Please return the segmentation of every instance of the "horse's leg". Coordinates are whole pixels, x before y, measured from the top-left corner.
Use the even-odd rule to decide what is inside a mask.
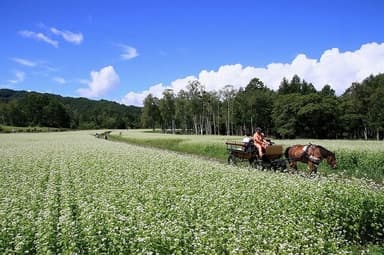
[[[289,163],[290,167],[294,169],[297,174],[297,169],[298,171],[297,166],[297,162],[295,160],[291,160]]]
[[[310,161],[309,160],[308,164],[310,168],[310,176],[314,175],[315,176],[317,175],[317,171],[318,165]]]
[[[314,169],[315,175],[317,175],[318,164],[317,166],[316,164]]]
[[[314,171],[314,166],[313,162],[309,161],[308,162],[308,168],[310,171],[309,175],[311,176]]]

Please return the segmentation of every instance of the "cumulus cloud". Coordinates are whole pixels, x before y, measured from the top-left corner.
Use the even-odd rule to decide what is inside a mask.
[[[221,66],[218,70],[203,70],[196,76],[190,76],[173,81],[169,86],[165,86],[158,84],[144,91],[137,93],[130,92],[121,100],[124,104],[141,106],[144,98],[152,91],[154,96],[161,97],[163,89],[172,88],[176,93],[185,88],[189,81],[198,80],[203,84],[208,91],[219,90],[228,84],[232,85],[236,88],[244,87],[248,84],[250,80],[256,77],[263,81],[266,86],[274,90],[278,89],[281,82],[284,77],[289,80],[296,74],[303,79],[314,84],[316,90],[321,90],[324,85],[329,84],[335,90],[338,95],[342,94],[354,82],[360,82],[371,74],[375,75],[384,72],[384,43],[368,43],[361,46],[359,50],[342,52],[338,48],[333,48],[325,51],[319,59],[313,59],[308,57],[304,54],[300,54],[295,57],[291,63],[272,63],[264,67],[242,66],[241,64],[225,65]]]
[[[114,70],[113,66],[107,66],[97,71],[92,71],[90,75],[91,75],[91,81],[88,82],[88,87],[86,88],[81,88],[77,90],[77,91],[80,96],[89,97],[99,97],[103,95],[113,88],[119,85],[120,81],[118,74]]]
[[[53,27],[49,30],[54,34],[60,36],[65,40],[68,42],[75,44],[81,44],[81,43],[83,40],[83,34],[81,33],[76,33],[69,31],[65,30],[65,31],[60,30]]]
[[[131,105],[142,106],[144,100],[147,95],[151,94],[156,97],[161,97],[161,96],[163,92],[167,87],[164,86],[164,85],[160,83],[150,87],[148,90],[143,91],[139,93],[131,92],[127,93],[121,100],[121,103],[128,105]],[[168,88],[172,88],[170,87],[168,87]]]
[[[51,45],[55,47],[56,49],[58,46],[58,41],[52,39],[46,35],[42,33],[32,32],[34,31],[22,30],[24,31],[19,31],[19,33],[22,37],[34,39],[38,41],[42,41]]]
[[[122,44],[118,44],[118,45],[121,49],[122,47],[123,53],[120,55],[123,60],[129,60],[134,58],[138,56],[139,55],[136,49],[130,46]]]

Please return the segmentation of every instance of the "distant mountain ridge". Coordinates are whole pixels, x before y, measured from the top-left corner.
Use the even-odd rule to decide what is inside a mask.
[[[46,93],[23,91],[19,91],[8,89],[0,89],[0,124],[6,125],[23,126],[37,126],[60,127],[78,129],[111,128],[140,128],[141,107],[129,106],[106,100],[93,100],[85,98],[64,97],[59,95]]]

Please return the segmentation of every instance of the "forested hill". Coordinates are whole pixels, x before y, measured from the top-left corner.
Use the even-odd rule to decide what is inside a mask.
[[[18,91],[7,89],[0,89],[0,124],[15,126],[42,126],[64,128],[82,129],[113,128],[136,128],[140,127],[141,107],[129,106],[106,100],[99,100],[99,101],[82,98],[63,97],[58,95],[43,93],[22,91]]]

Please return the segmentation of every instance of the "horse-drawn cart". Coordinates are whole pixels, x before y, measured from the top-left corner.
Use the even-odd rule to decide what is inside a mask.
[[[287,168],[287,160],[282,158],[283,154],[283,145],[275,145],[273,144],[267,147],[264,153],[263,157],[260,157],[257,149],[252,141],[248,143],[232,142],[226,142],[228,153],[228,164],[236,165],[241,162],[248,161],[249,165],[253,167],[261,170],[270,169],[275,171],[279,170],[284,172]]]
[[[109,139],[109,136],[112,131],[107,131],[100,133],[96,133],[95,136],[96,138],[100,138]]]

